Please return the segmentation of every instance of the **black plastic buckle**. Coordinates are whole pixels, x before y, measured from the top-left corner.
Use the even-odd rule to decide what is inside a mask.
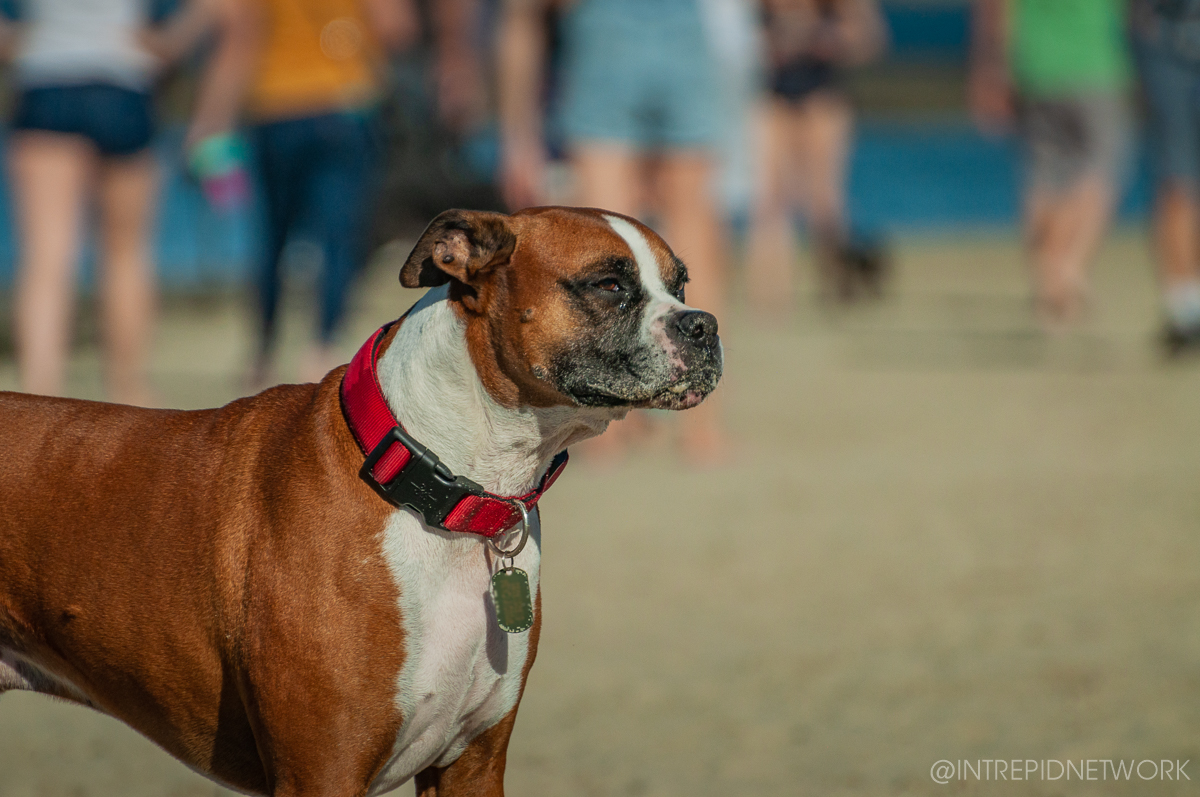
[[[420,514],[427,525],[445,529],[442,524],[446,517],[463,498],[469,495],[482,495],[486,493],[480,485],[462,476],[455,476],[434,453],[413,439],[398,426],[392,428],[368,455],[360,471],[360,476],[386,500],[397,506],[408,506]],[[396,442],[403,445],[412,455],[396,476],[386,484],[379,482],[372,471],[375,465]]]

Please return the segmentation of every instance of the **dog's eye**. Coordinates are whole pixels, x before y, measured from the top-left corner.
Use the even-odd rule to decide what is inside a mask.
[[[605,278],[595,283],[596,287],[608,292],[619,292],[623,290],[623,288],[619,280],[615,278]]]
[[[690,280],[685,268],[681,268],[681,272],[677,277],[676,287],[672,292],[673,296],[682,303],[686,304],[685,295],[685,286]]]

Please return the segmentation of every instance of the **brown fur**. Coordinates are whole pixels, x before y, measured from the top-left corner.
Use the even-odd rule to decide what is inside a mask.
[[[399,727],[392,706],[395,678],[405,656],[395,587],[378,543],[389,508],[356,477],[362,457],[340,413],[340,368],[318,385],[283,386],[213,411],[159,411],[7,393],[0,395],[0,590],[0,635],[37,665],[84,688],[100,709],[128,723],[187,764],[239,789],[267,794],[290,781],[319,782],[336,774],[365,785],[383,764]]]

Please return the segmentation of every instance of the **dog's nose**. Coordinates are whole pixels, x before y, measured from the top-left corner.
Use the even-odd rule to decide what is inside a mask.
[[[691,310],[680,314],[675,321],[675,326],[684,339],[697,344],[709,343],[716,338],[718,325],[717,319],[711,313],[695,310]]]

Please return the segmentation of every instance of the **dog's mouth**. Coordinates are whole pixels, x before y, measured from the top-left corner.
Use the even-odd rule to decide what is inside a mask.
[[[561,361],[559,390],[580,406],[601,408],[686,410],[699,405],[717,386],[723,372],[723,353],[718,348],[690,354],[667,362],[655,352],[641,356],[599,358],[594,362],[585,357]]]
[[[719,373],[713,372],[696,373],[692,372],[659,389],[640,390],[624,395],[600,385],[588,384],[580,386],[571,391],[570,395],[580,406],[643,409],[687,410],[700,405],[715,388],[719,380]]]
[[[660,390],[649,398],[635,404],[637,408],[651,409],[682,410],[694,408],[700,404],[716,389],[720,376],[719,372],[705,371],[691,372],[685,377]]]
[[[674,386],[658,394],[647,402],[638,405],[639,408],[651,409],[682,410],[690,409],[697,406],[704,401],[713,389],[700,390],[685,384],[684,385]]]

